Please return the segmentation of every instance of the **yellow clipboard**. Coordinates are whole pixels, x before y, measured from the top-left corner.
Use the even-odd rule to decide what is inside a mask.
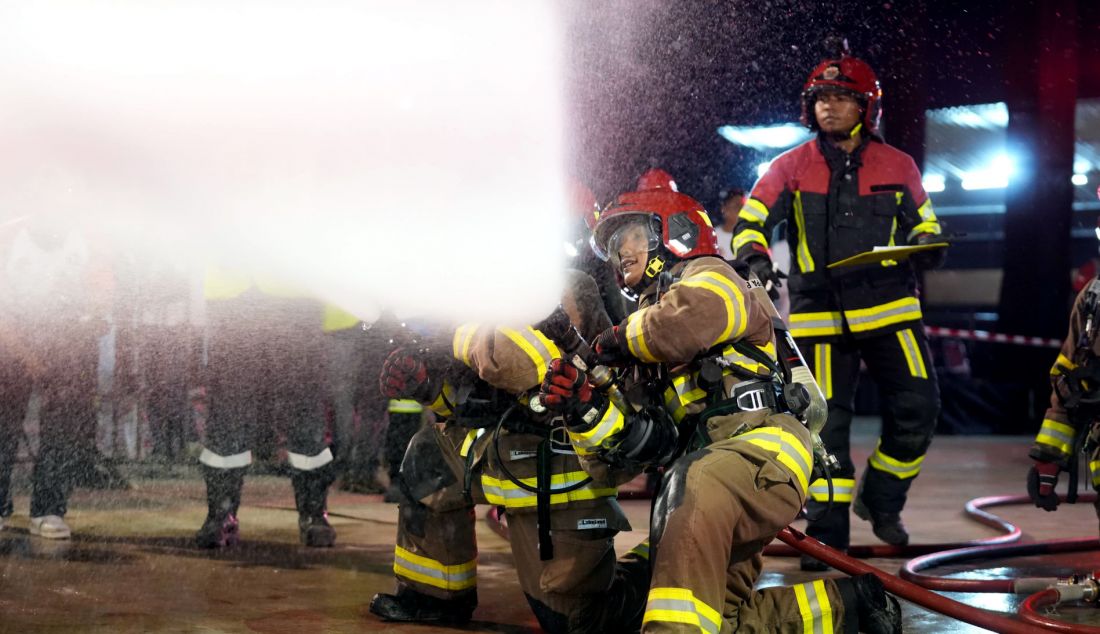
[[[948,247],[950,243],[944,242],[921,245],[885,247],[875,247],[869,251],[864,252],[827,265],[829,269],[867,264],[877,263],[887,260],[903,260],[915,253]]]

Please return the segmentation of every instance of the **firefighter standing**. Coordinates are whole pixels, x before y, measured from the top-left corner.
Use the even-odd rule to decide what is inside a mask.
[[[664,485],[653,509],[649,554],[653,572],[642,624],[644,632],[753,631],[786,632],[853,630],[872,632],[900,632],[900,611],[875,576],[815,581],[792,587],[753,590],[762,567],[762,550],[799,512],[807,495],[812,469],[810,430],[789,412],[786,397],[780,397],[773,312],[750,293],[750,284],[718,256],[714,231],[702,207],[690,197],[666,189],[624,193],[600,218],[595,231],[595,247],[612,260],[622,286],[639,295],[639,309],[595,339],[599,361],[638,368],[621,376],[629,405],[595,390],[575,366],[555,359],[542,387],[541,401],[564,414],[570,439],[579,453],[596,455],[609,465],[664,464],[680,450],[686,451],[666,471]]]
[[[858,59],[844,55],[821,63],[808,78],[803,91],[803,122],[818,133],[817,137],[779,156],[756,184],[740,213],[733,240],[733,250],[765,283],[780,284],[769,257],[768,242],[776,225],[785,219],[793,256],[790,274],[790,327],[829,402],[829,419],[822,436],[828,450],[840,460],[840,473],[834,473],[834,499],[828,515],[808,525],[807,533],[833,547],[844,550],[849,544],[849,504],[860,518],[871,520],[875,535],[890,545],[907,545],[909,537],[899,516],[931,440],[939,408],[939,392],[922,324],[922,314],[915,288],[914,270],[941,265],[943,249],[914,254],[910,259],[831,269],[826,265],[879,246],[934,243],[941,229],[912,158],[886,144],[874,133],[881,114],[879,84],[870,66]],[[861,359],[885,398],[882,433],[856,492],[853,466],[849,453],[849,433]],[[823,480],[810,484],[810,514],[820,513],[829,496]],[[803,569],[824,569],[823,565],[804,556]]]
[[[525,403],[541,383],[550,361],[562,353],[537,327],[511,328],[469,324],[457,328],[448,342],[434,345],[406,345],[389,355],[381,376],[382,390],[388,397],[414,397],[446,422],[425,427],[413,436],[401,465],[402,490],[394,568],[398,587],[394,594],[377,594],[370,603],[371,612],[389,621],[466,623],[477,605],[477,558],[474,505],[488,503],[506,508],[511,547],[522,590],[541,626],[549,632],[600,631],[580,617],[628,603],[624,598],[616,602],[614,534],[630,527],[616,500],[618,481],[599,475],[589,480],[565,438],[550,440],[546,417],[535,414]],[[565,298],[564,305],[600,306],[599,293],[591,279],[586,277],[585,299]],[[626,628],[640,620],[640,611],[633,619],[626,615],[606,620]],[[610,324],[605,314],[601,320],[574,318],[574,323]]]
[[[336,531],[328,524],[326,506],[328,488],[334,478],[333,453],[327,442],[323,403],[324,365],[323,304],[276,283],[212,267],[208,270],[204,288],[207,301],[209,414],[203,450],[199,458],[207,487],[208,514],[195,539],[199,547],[221,548],[239,541],[237,515],[245,470],[252,462],[252,450],[260,434],[270,434],[273,426],[287,434],[287,453],[298,516],[301,541],[307,546],[325,547],[334,545]]]

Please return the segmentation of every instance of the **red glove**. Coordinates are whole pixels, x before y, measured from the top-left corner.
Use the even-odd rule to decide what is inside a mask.
[[[1057,464],[1036,460],[1034,466],[1029,470],[1028,479],[1028,494],[1036,507],[1049,511],[1057,510],[1059,499],[1055,491],[1061,469]]]
[[[422,401],[426,401],[435,394],[430,394],[428,368],[416,351],[404,348],[399,348],[390,353],[384,362],[379,379],[379,389],[386,398],[412,398]]]
[[[614,326],[599,334],[596,338],[594,348],[597,355],[598,364],[611,366],[618,365],[624,365],[632,360],[619,326]]]
[[[587,376],[573,365],[559,358],[555,358],[550,363],[540,390],[539,399],[547,409],[565,415],[569,426],[589,425],[599,418],[606,406],[606,399],[592,388],[587,380]]]

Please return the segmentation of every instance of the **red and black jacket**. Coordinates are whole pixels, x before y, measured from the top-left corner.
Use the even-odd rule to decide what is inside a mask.
[[[785,219],[792,257],[789,285],[791,304],[790,326],[794,337],[833,341],[845,333],[858,337],[885,334],[911,326],[922,318],[912,270],[906,260],[827,269],[827,265],[879,246],[905,245],[920,234],[938,234],[942,232],[916,166],[910,156],[872,137],[848,155],[819,137],[778,156],[756,184],[740,213],[731,244],[738,259],[765,250],[776,226]]]

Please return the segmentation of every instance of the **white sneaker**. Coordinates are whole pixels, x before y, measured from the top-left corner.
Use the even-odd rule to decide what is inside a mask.
[[[71,529],[64,521],[62,517],[55,515],[46,515],[48,516],[33,517],[30,521],[30,533],[48,539],[69,539],[71,534]]]

